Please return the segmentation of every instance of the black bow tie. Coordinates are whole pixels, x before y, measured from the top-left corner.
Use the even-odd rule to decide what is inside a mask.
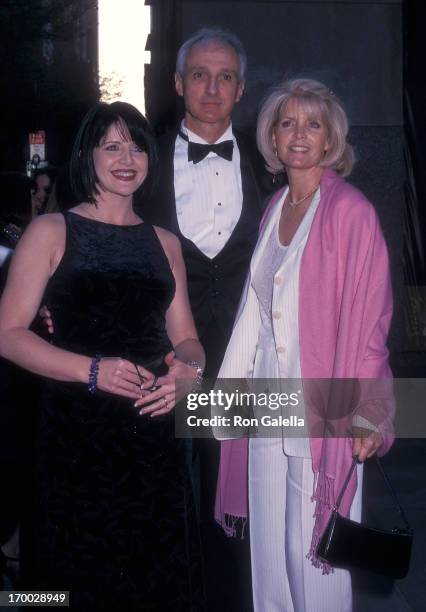
[[[232,140],[228,140],[215,144],[202,144],[189,141],[188,137],[181,131],[179,131],[179,135],[188,143],[188,161],[191,161],[195,164],[203,160],[207,156],[210,151],[221,157],[229,161],[232,161],[234,144]]]

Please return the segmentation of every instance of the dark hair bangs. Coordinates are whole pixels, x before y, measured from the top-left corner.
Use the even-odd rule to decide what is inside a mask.
[[[116,125],[120,135],[125,142],[133,141],[143,150],[149,155],[150,149],[150,143],[147,142],[147,133],[150,129],[147,121],[139,111],[126,103],[119,102],[115,102],[108,107],[108,111],[96,127],[95,141],[95,146],[99,146],[102,139],[108,131],[111,126]]]

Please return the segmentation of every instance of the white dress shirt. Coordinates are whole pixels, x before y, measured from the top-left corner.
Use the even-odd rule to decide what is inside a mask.
[[[234,144],[232,161],[226,160],[211,151],[200,163],[188,162],[188,143],[178,134],[175,144],[174,161],[174,183],[177,217],[180,230],[185,237],[189,239],[209,258],[215,257],[223,248],[229,239],[240,217],[243,200],[239,150],[230,125],[216,143],[231,139]],[[182,121],[181,129],[190,141],[203,144],[210,144],[186,128]]]

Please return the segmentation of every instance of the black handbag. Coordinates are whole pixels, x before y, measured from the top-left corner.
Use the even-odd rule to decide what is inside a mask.
[[[406,576],[409,566],[412,545],[413,533],[395,492],[386,475],[379,459],[375,456],[377,465],[396,505],[396,509],[405,523],[405,529],[394,528],[390,531],[385,531],[373,529],[341,516],[338,511],[343,496],[357,463],[355,458],[352,464],[351,468],[334,506],[330,519],[317,547],[317,554],[319,558],[334,567],[348,569],[360,569],[400,579]]]

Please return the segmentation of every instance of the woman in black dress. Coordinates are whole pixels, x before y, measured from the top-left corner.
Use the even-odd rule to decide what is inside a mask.
[[[174,437],[173,409],[176,403],[175,378],[197,379],[204,364],[204,354],[197,337],[188,302],[185,271],[178,240],[168,232],[144,223],[132,207],[136,199],[147,197],[156,161],[154,138],[144,117],[131,105],[118,103],[97,105],[84,119],[74,146],[71,163],[71,180],[78,205],[63,214],[51,214],[37,218],[24,234],[16,250],[0,307],[0,355],[45,378],[38,445],[39,541],[38,588],[69,590],[72,610],[202,611],[203,607],[200,551],[185,444]],[[28,329],[42,301],[51,311],[55,331],[51,345]],[[148,393],[152,401],[139,403]]]

